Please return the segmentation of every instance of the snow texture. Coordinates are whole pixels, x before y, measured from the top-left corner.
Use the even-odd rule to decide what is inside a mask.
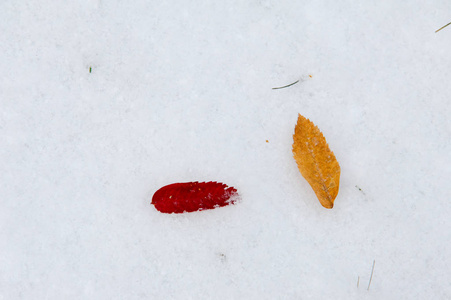
[[[451,21],[450,1],[256,1],[127,1],[109,0],[53,1],[5,0],[0,2],[0,299],[451,299],[451,184],[451,83],[451,27],[433,32]],[[333,210],[324,209],[298,170],[290,149],[298,112],[313,121],[324,134],[342,169],[340,188]],[[153,193],[166,184],[191,181],[219,181],[238,188],[242,202],[218,209],[177,215],[160,214],[150,203]],[[374,272],[369,290],[368,284],[374,259]],[[272,90],[296,81],[300,82],[287,88]]]

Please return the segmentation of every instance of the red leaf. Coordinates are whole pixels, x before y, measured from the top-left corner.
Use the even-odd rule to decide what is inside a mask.
[[[185,183],[176,183],[165,186],[156,191],[152,198],[152,203],[159,212],[166,213],[178,213],[198,211],[199,210],[212,209],[233,204],[237,201],[239,197],[236,189],[228,186],[222,183],[214,182],[187,182]]]

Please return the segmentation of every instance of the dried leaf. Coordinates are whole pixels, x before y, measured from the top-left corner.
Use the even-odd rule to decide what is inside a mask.
[[[329,148],[325,138],[319,129],[311,121],[299,114],[298,120],[293,137],[293,153],[299,169],[302,175],[308,182],[314,191],[323,207],[328,208],[332,208],[339,189],[340,167],[333,153]]]

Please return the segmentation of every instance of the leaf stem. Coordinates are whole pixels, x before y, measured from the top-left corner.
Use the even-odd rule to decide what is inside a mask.
[[[288,87],[293,85],[299,82],[301,80],[298,80],[292,83],[281,87],[276,87],[271,89],[280,89]]]
[[[446,27],[451,24],[451,22],[443,26],[434,32],[436,33]]]
[[[375,259],[373,262],[372,270],[368,286],[367,290],[369,290],[373,275],[375,263]]]

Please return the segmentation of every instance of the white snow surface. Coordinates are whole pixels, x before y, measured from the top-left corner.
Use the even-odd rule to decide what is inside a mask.
[[[451,21],[450,1],[243,1],[127,1],[109,0],[54,1],[4,0],[0,4],[0,299],[451,299],[451,120],[451,60],[451,26],[435,34],[435,30]],[[298,170],[292,154],[292,136],[299,113],[313,121],[324,134],[341,167],[340,190],[333,210],[324,209]],[[166,184],[189,181],[218,181],[237,188],[242,200],[237,205],[186,214],[160,214],[150,203],[153,193]],[[300,79],[299,83],[283,89],[272,90]],[[369,290],[373,260],[375,265]]]

